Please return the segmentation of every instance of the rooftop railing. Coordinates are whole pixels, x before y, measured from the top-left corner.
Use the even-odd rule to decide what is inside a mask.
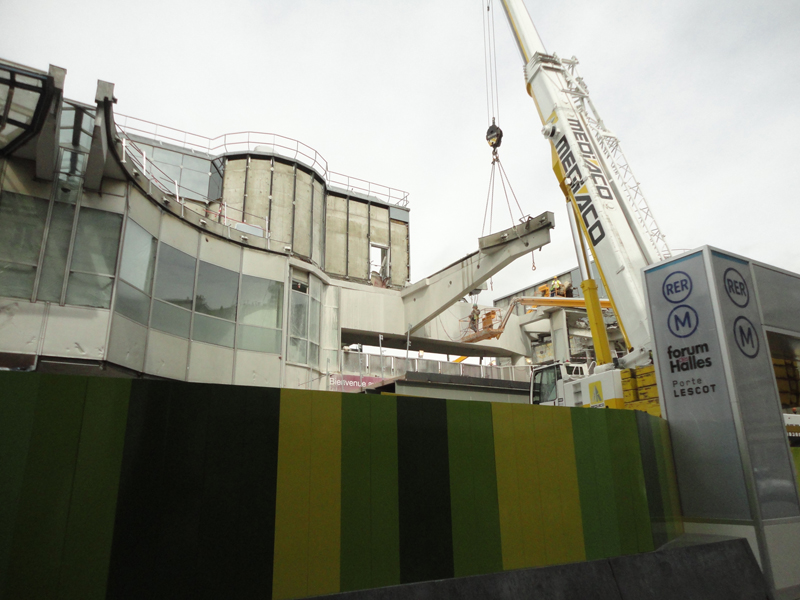
[[[408,193],[398,189],[331,171],[325,158],[313,148],[299,141],[279,134],[247,131],[224,134],[213,139],[130,116],[117,114],[115,116],[118,133],[128,146],[135,146],[131,135],[143,137],[196,153],[202,154],[206,158],[212,159],[222,154],[238,153],[261,152],[293,160],[311,169],[328,183],[348,191],[366,194],[386,203],[404,207],[408,205]],[[155,185],[166,193],[172,193],[169,189],[173,180],[162,173],[166,179],[161,178],[157,171],[148,171],[147,175],[155,180]],[[207,194],[201,194],[207,200],[216,200],[207,198]]]

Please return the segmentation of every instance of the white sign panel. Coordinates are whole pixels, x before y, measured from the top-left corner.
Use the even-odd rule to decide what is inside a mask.
[[[684,516],[690,518],[747,520],[751,518],[734,422],[712,301],[712,295],[702,251],[645,270],[645,277],[659,378],[662,407],[670,423],[679,486]]]

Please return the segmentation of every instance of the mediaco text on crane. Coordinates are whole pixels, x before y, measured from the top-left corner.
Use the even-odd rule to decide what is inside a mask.
[[[557,154],[567,177],[571,179],[571,188],[592,244],[594,247],[603,240],[606,234],[593,203],[591,195],[587,193],[579,193],[585,182],[574,153],[570,147],[567,134],[562,136],[555,146]],[[593,146],[587,134],[578,119],[567,119],[578,146],[581,156],[600,197],[605,200],[615,200],[595,153]]]

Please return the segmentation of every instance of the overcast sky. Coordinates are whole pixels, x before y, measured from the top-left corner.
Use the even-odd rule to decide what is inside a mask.
[[[405,190],[410,193],[412,280],[418,280],[476,249],[482,225],[490,172],[490,151],[484,139],[487,122],[481,0],[228,0],[224,2],[152,0],[134,2],[2,0],[0,11],[4,24],[0,56],[41,70],[52,64],[67,68],[66,96],[93,103],[97,78],[116,83],[117,111],[209,137],[244,130],[277,133],[300,140],[323,154],[332,170]],[[671,248],[686,249],[708,244],[800,273],[800,200],[795,179],[800,168],[800,2],[785,0],[760,2],[684,0],[650,4],[631,0],[525,2],[548,51],[580,59],[582,73],[606,125],[617,134]],[[555,212],[553,242],[535,255],[536,273],[528,255],[494,277],[490,298],[501,296],[576,265],[563,198],[550,167],[550,153],[534,105],[525,92],[521,60],[496,0],[500,124],[505,134],[500,156],[525,213]],[[506,207],[496,206],[494,230],[511,226]]]

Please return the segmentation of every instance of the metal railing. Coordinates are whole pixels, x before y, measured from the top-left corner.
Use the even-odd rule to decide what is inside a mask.
[[[419,358],[409,358],[356,352],[344,352],[342,358],[342,374],[354,376],[391,378],[400,376],[408,372],[441,374],[446,375],[458,375],[482,378],[526,382],[530,381],[532,367],[528,365],[519,366],[479,365],[441,361]]]
[[[228,237],[231,237],[230,229],[234,229],[239,233],[268,239],[280,248],[291,243],[271,236],[266,217],[256,215],[228,205],[220,200],[201,204],[181,196],[181,188],[198,195],[204,195],[199,192],[184,187],[158,167],[159,166],[147,157],[146,151],[141,148],[123,132],[123,147],[122,162],[131,162],[147,179],[149,187],[148,192],[152,193],[154,187],[179,204],[181,217],[185,216],[187,210],[199,215],[201,219],[210,220],[228,228]]]
[[[204,154],[206,158],[214,158],[221,154],[235,153],[262,152],[296,161],[313,170],[328,183],[352,191],[369,195],[387,203],[404,207],[408,205],[408,193],[398,189],[328,170],[328,161],[316,150],[299,141],[279,134],[247,131],[223,134],[214,138],[210,138],[125,115],[115,114],[117,131],[124,143],[129,146],[135,144],[129,137],[135,135],[147,138],[157,142],[169,144],[183,149]],[[163,191],[164,181],[155,183]],[[191,190],[209,200],[207,195]],[[165,175],[169,181],[173,180]]]

